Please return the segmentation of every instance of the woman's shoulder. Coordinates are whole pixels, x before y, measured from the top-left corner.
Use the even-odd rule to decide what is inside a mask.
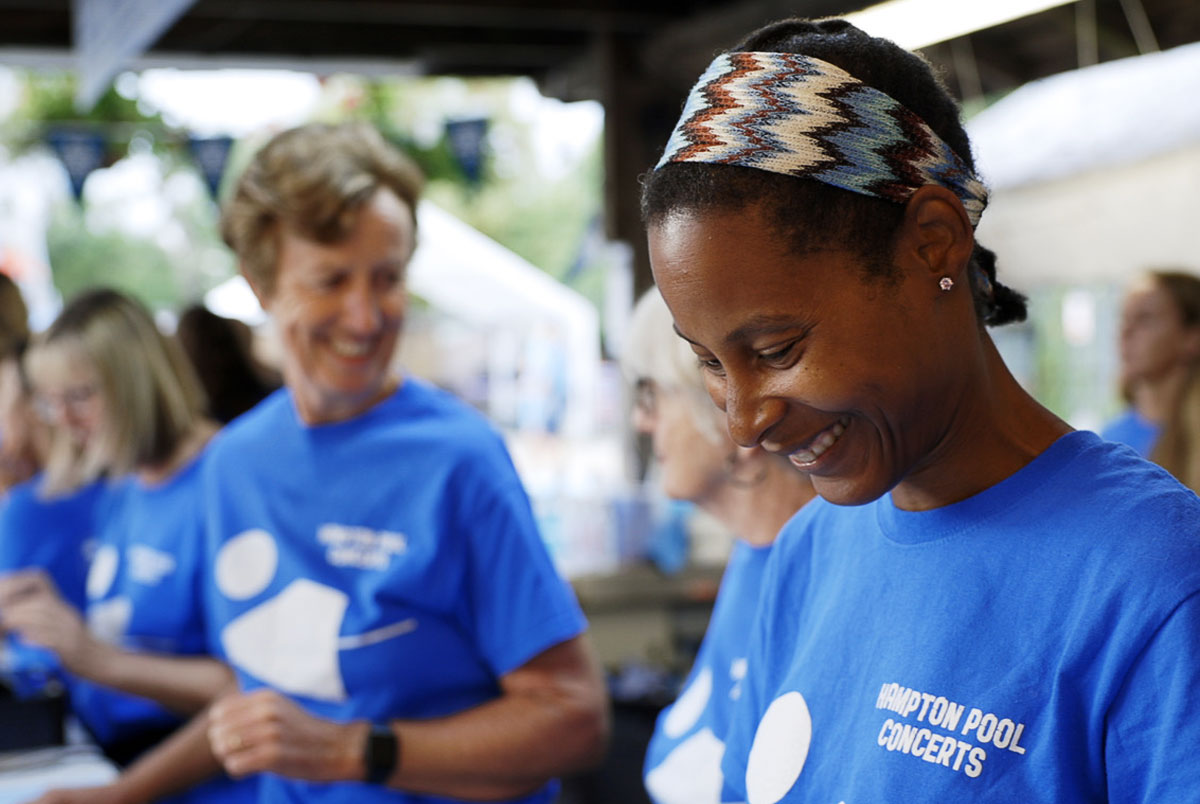
[[[406,378],[401,388],[392,401],[391,422],[402,438],[427,441],[450,454],[460,454],[467,456],[496,455],[498,450],[507,454],[500,431],[483,414],[455,395],[424,380],[410,376]]]
[[[287,415],[290,411],[290,400],[286,388],[280,388],[269,394],[254,407],[222,426],[213,437],[206,449],[206,453],[219,452],[228,443],[251,443],[264,438],[272,438],[272,432],[287,420]]]
[[[1105,440],[1090,432],[1080,431],[1069,435],[1074,441],[1071,461],[1064,463],[1059,482],[1060,505],[1090,519],[1125,520],[1133,528],[1150,528],[1183,517],[1191,520],[1190,535],[1200,539],[1200,499],[1163,468],[1141,457],[1125,445]]]
[[[111,495],[111,484],[104,480],[97,480],[71,492],[50,496],[45,495],[42,487],[43,481],[42,475],[38,474],[26,481],[12,487],[0,503],[0,518],[11,521],[16,520],[24,522],[30,519],[41,519],[69,516],[74,512],[83,513],[93,510]]]

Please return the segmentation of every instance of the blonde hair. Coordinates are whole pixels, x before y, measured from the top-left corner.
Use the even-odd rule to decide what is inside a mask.
[[[86,446],[78,447],[62,427],[54,426],[44,473],[46,493],[61,493],[73,490],[104,475],[117,476],[165,462],[203,419],[205,399],[194,371],[177,343],[161,334],[147,310],[136,302],[110,289],[88,291],[73,300],[43,334],[35,339],[26,362],[35,386],[46,378],[76,375],[87,370],[94,372],[104,410],[104,427]]]
[[[338,125],[310,124],[278,134],[259,151],[242,174],[221,216],[221,235],[237,255],[243,274],[265,297],[273,294],[278,268],[279,235],[284,226],[309,239],[326,244],[340,242],[351,231],[363,206],[382,188],[390,189],[409,209],[415,224],[415,210],[424,180],[414,163],[384,140],[377,130],[363,122]]]
[[[694,423],[701,434],[715,444],[721,444],[726,425],[720,412],[708,394],[697,358],[688,343],[676,333],[672,315],[657,287],[652,287],[641,296],[634,308],[622,353],[621,364],[627,380],[633,385],[640,379],[650,380],[662,389],[684,395]]]

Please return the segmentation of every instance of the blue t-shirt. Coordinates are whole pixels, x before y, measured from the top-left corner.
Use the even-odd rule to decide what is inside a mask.
[[[96,528],[96,509],[105,488],[104,482],[94,482],[71,494],[48,498],[39,496],[38,489],[43,480],[40,475],[10,489],[0,506],[0,573],[35,568],[43,568],[54,582],[63,598],[82,611],[86,601],[85,585]]]
[[[40,475],[10,489],[0,506],[0,574],[39,567],[47,573],[64,599],[81,611],[85,604],[85,582],[95,535],[96,510],[104,490],[104,483],[92,483],[71,494],[50,498],[40,497],[38,489],[43,480]],[[61,670],[57,657],[50,651],[26,642],[12,633],[3,638],[3,677],[19,696],[37,695],[50,681],[61,681]]]
[[[1127,444],[1143,457],[1148,457],[1159,437],[1161,430],[1160,426],[1142,417],[1134,409],[1129,409],[1104,427],[1101,432],[1101,436],[1106,440]]]
[[[97,546],[87,579],[86,619],[92,635],[128,650],[179,655],[206,655],[209,645],[201,603],[200,577],[204,553],[200,490],[202,455],[161,485],[149,486],[132,476],[114,484],[101,510]],[[102,746],[139,741],[144,736],[161,737],[183,724],[180,718],[155,702],[77,678],[67,678],[72,710]],[[255,800],[254,782],[233,782],[223,777],[166,800],[173,804],[209,802],[247,802]]]
[[[1200,794],[1200,697],[1200,499],[1156,466],[1088,432],[1065,435],[1024,468],[998,484],[964,501],[923,513],[898,510],[887,495],[865,506],[839,507],[817,499],[785,526],[768,567],[742,704],[737,709],[726,741],[724,801],[772,804],[779,801],[860,804],[871,802],[1194,802]]]
[[[722,786],[720,766],[731,711],[741,696],[743,680],[747,671],[747,653],[770,546],[756,547],[738,539],[734,544],[706,632],[692,669],[677,700],[660,714],[645,757],[645,784],[651,798],[658,804],[702,804],[719,802]]]
[[[287,694],[316,716],[337,721],[430,718],[456,713],[499,696],[499,679],[545,650],[580,634],[586,624],[572,594],[554,569],[534,523],[529,503],[501,439],[477,413],[447,394],[408,377],[396,393],[352,420],[318,426],[303,425],[286,388],[273,394],[219,435],[205,472],[207,536],[213,571],[208,589],[211,629],[245,689],[268,686]],[[266,802],[425,802],[446,801],[359,783],[317,784],[266,775],[261,789]],[[522,801],[550,801],[554,785]]]

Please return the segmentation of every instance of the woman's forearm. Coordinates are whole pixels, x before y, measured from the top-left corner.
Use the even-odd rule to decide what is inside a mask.
[[[589,767],[601,759],[609,731],[607,700],[601,675],[583,638],[553,648],[503,679],[504,695],[491,702],[449,717],[425,721],[395,721],[391,725],[399,740],[399,765],[387,784],[400,789],[451,797],[489,799],[518,796],[536,789],[552,778]]]
[[[207,735],[208,717],[205,709],[186,724],[124,771],[116,783],[122,790],[121,800],[129,804],[140,804],[156,801],[166,796],[184,791],[219,774],[222,768],[210,749]]]
[[[73,673],[101,685],[153,700],[168,709],[185,716],[195,715],[210,703],[231,684],[233,677],[228,667],[218,660],[208,656],[182,656],[136,652],[103,643],[96,643],[96,649],[89,652],[87,659],[70,668]]]
[[[536,790],[553,777],[587,767],[601,760],[609,729],[607,699],[601,674],[583,636],[549,649],[500,680],[502,694],[494,700],[453,715],[430,720],[392,720],[388,725],[399,742],[394,771],[381,782],[396,789],[450,798],[507,799]],[[316,717],[275,690],[261,689],[219,700],[212,708],[210,738],[214,753],[233,777],[266,771],[287,777],[326,782],[363,781],[369,776],[365,755],[371,725],[363,720],[343,724]]]

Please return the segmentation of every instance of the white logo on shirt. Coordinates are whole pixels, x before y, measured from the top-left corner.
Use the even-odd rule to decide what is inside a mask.
[[[225,624],[221,631],[222,644],[230,662],[266,683],[285,692],[337,703],[346,700],[347,694],[338,656],[341,651],[358,649],[414,632],[419,622],[411,617],[358,634],[340,635],[351,598],[346,592],[306,578],[295,578],[273,596],[249,608]],[[255,529],[240,533],[221,547],[215,558],[216,587],[230,601],[249,601],[267,590],[278,572],[280,560],[277,540],[265,530]],[[394,549],[384,557],[402,551],[391,541],[383,540]],[[323,526],[321,533],[344,526]]]
[[[118,596],[108,600],[92,603],[88,608],[86,614],[88,631],[97,639],[108,644],[119,644],[126,634],[132,615],[132,604],[129,598],[124,596]]]
[[[770,704],[758,725],[748,757],[745,778],[748,804],[775,804],[782,800],[798,779],[804,767],[811,744],[813,733],[811,716],[806,701],[799,691],[791,691],[780,696]]]
[[[704,666],[693,681],[671,706],[663,722],[663,733],[673,739],[681,737],[697,723],[708,705],[713,687],[713,675],[710,667]]]
[[[364,527],[329,523],[320,526],[317,532],[317,540],[326,546],[326,559],[331,565],[342,567],[346,566],[364,569],[384,569],[390,564],[392,556],[405,552],[407,548],[407,539],[404,534],[387,531],[377,531]]]
[[[130,546],[127,552],[127,558],[129,565],[130,578],[134,581],[149,586],[158,586],[164,578],[175,571],[177,565],[176,558],[165,552],[142,544],[135,544]]]
[[[662,804],[719,804],[723,781],[721,763],[725,746],[709,728],[705,727],[680,744],[656,767],[645,776],[646,787],[656,801]]]
[[[742,683],[747,675],[748,667],[748,660],[744,657],[733,659],[730,666],[730,678],[733,682],[730,689],[729,694],[730,699],[735,701],[741,698],[742,690]]]
[[[874,707],[892,712],[898,716],[885,718],[877,738],[878,745],[888,751],[901,753],[962,773],[973,780],[981,775],[989,755],[987,744],[1022,756],[1027,752],[1021,741],[1027,725],[1016,719],[1005,717],[954,701],[942,696],[892,683],[884,683],[878,695]]]
[[[119,564],[120,555],[114,546],[105,544],[101,546],[97,551],[90,565],[86,583],[86,593],[89,600],[99,600],[108,594],[115,580]]]

